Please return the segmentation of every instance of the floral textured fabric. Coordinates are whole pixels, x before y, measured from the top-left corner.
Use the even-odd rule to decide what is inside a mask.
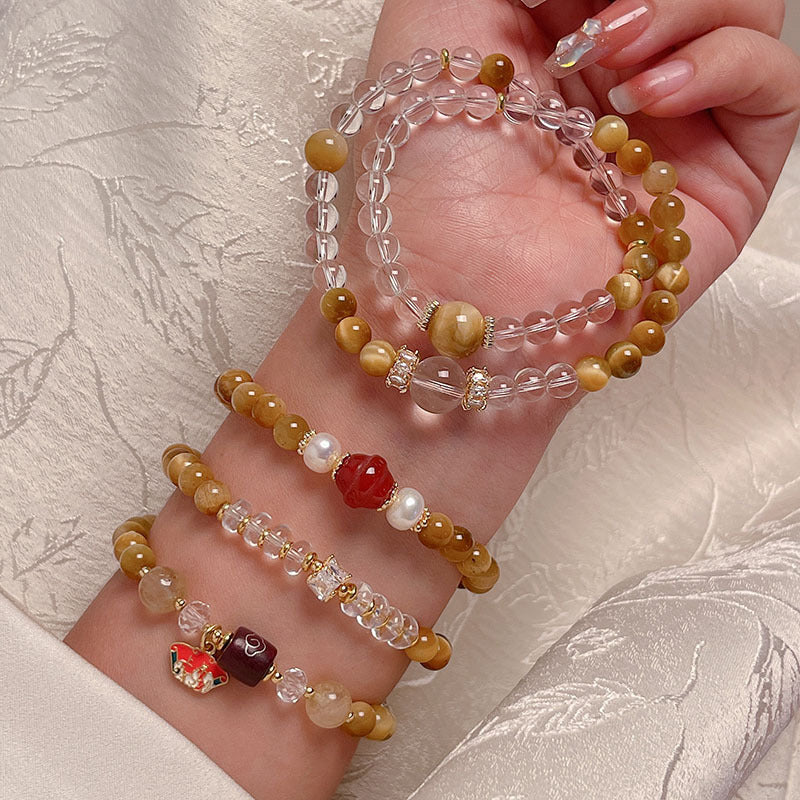
[[[169,492],[158,467],[162,442],[206,442],[222,417],[210,390],[215,374],[230,363],[257,365],[311,285],[305,242],[302,143],[361,77],[380,5],[376,0],[10,0],[0,4],[0,229],[4,235],[0,276],[0,589],[7,600],[55,636],[63,636],[116,568],[107,540],[121,516],[159,509]],[[439,627],[454,640],[458,656],[442,674],[411,669],[390,700],[403,724],[389,744],[360,746],[338,800],[405,800],[431,772],[439,782],[456,767],[448,755],[487,714],[504,720],[512,712],[492,712],[546,651],[608,589],[632,574],[738,552],[799,507],[800,331],[800,229],[796,213],[800,184],[800,152],[795,151],[763,224],[738,262],[677,326],[662,354],[639,377],[582,402],[559,430],[528,488],[491,546],[504,571],[497,590],[481,598],[457,592]],[[724,618],[708,616],[707,644],[694,656],[701,632],[690,629],[697,683],[675,640],[675,663],[653,657],[658,673],[626,677],[595,659],[620,657],[657,623],[630,611],[627,630],[593,623],[624,638],[625,648],[607,634],[587,635],[571,648],[594,656],[551,655],[528,677],[525,691],[546,707],[558,658],[581,667],[568,682],[587,685],[596,705],[627,709],[619,720],[635,719],[639,702],[679,723],[679,710],[708,697],[708,742],[734,736],[748,764],[756,760],[791,707],[792,692],[774,687],[769,733],[759,736],[763,719],[752,715],[750,733],[714,717],[730,684],[708,667]],[[740,800],[798,798],[793,725],[739,791]],[[728,792],[746,768],[723,775],[711,759],[694,763],[698,785]],[[39,688],[12,672],[2,687],[15,702]],[[631,761],[642,762],[655,733],[624,737]],[[557,751],[552,768],[595,758],[578,746]],[[507,771],[533,768],[504,757],[490,767],[499,788]],[[687,738],[679,767],[698,757],[700,742]],[[81,740],[86,730],[63,730],[60,741]],[[60,673],[81,679],[74,658]],[[653,758],[654,774],[664,778],[664,762]],[[419,45],[454,47],[467,42],[428,42]],[[151,735],[166,738],[172,731],[162,724]],[[53,681],[62,706],[72,701]],[[29,763],[48,763],[46,748]],[[538,795],[559,798],[560,785]],[[115,797],[132,789],[121,778]]]

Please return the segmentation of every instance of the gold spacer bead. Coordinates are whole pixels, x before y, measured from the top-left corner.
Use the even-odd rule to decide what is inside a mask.
[[[627,245],[627,250],[630,251],[636,247],[643,246],[649,246],[649,244],[646,240],[638,239],[631,242]]]
[[[276,684],[282,681],[283,679],[283,674],[277,670],[276,669],[271,678],[272,682]]]
[[[497,92],[497,103],[496,114],[502,114],[504,110],[505,106],[506,98],[504,92]]]
[[[243,518],[237,526],[237,534],[241,536],[244,532],[247,525],[252,518],[248,515]]]
[[[182,597],[177,597],[174,604],[176,612],[179,612],[185,607],[187,603],[186,599]]]
[[[358,588],[356,584],[351,582],[340,584],[336,591],[337,598],[344,603],[351,602],[356,596],[358,592]]]
[[[301,570],[305,571],[309,570],[313,562],[317,559],[317,555],[314,551],[310,551],[305,556],[301,565]]]
[[[355,717],[354,712],[350,711],[344,722],[341,724],[344,725],[350,723]]]
[[[450,63],[450,54],[448,49],[444,48],[441,50],[440,57],[442,70],[448,70]]]
[[[346,452],[335,462],[331,470],[330,476],[333,481],[335,481],[338,471],[345,459],[347,459],[351,454]]]
[[[306,697],[311,697],[314,693],[314,688],[311,686],[306,686],[304,693]]]
[[[221,506],[216,515],[217,519],[221,522],[222,518],[226,511],[230,508],[231,504],[226,502]]]
[[[147,566],[143,566],[137,573],[140,579],[149,572],[151,568]]]
[[[276,668],[273,662],[270,666],[266,674],[262,679],[262,682],[267,682],[271,680],[273,675],[276,671]]]
[[[440,305],[438,300],[433,299],[433,300],[428,301],[419,320],[417,322],[417,327],[424,332],[428,329],[430,322]]]
[[[317,435],[317,432],[312,428],[305,433],[299,442],[297,448],[297,453],[302,455],[308,444],[313,437]]]
[[[427,524],[431,516],[431,512],[429,508],[425,507],[422,515],[419,521],[412,527],[412,531],[416,533],[420,533]]]
[[[637,268],[631,267],[623,270],[623,274],[629,274],[635,277],[638,281],[643,281],[642,275]]]
[[[482,348],[489,349],[493,347],[495,339],[495,318],[492,316],[485,316],[484,319],[485,326],[484,327],[484,334],[482,342]]]
[[[377,512],[384,512],[396,499],[399,487],[397,482],[395,482],[388,498],[377,510]]]
[[[312,563],[310,567],[310,572],[314,575],[316,574],[326,566],[327,561],[324,563],[318,559],[315,559]],[[333,557],[332,555],[328,560]]]
[[[263,546],[268,530],[263,529],[259,535],[256,545],[259,548],[263,548]]]
[[[278,557],[280,559],[284,559],[288,553],[292,546],[293,542],[287,540],[282,546],[279,552]]]

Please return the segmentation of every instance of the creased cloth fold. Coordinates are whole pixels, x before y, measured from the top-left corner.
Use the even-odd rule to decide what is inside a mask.
[[[800,697],[800,527],[799,523],[737,553],[679,567],[665,568],[618,584],[549,649],[505,700],[475,728],[410,797],[416,800],[552,798],[556,800],[623,798],[627,800],[720,800],[731,797],[790,720]]]

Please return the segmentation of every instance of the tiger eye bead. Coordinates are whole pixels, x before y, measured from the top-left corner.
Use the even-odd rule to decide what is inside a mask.
[[[372,340],[363,346],[359,354],[359,362],[362,369],[366,374],[376,377],[383,377],[387,375],[395,360],[396,356],[396,352],[393,346],[388,342],[381,340]]]
[[[478,78],[480,82],[498,91],[502,91],[509,86],[514,76],[514,67],[513,63],[509,57],[501,53],[495,53],[485,57],[482,61]]]
[[[350,713],[353,715],[351,720],[343,724],[342,727],[349,735],[356,737],[363,737],[370,733],[374,728],[377,720],[377,716],[373,707],[368,703],[361,701],[356,701],[351,704]]]
[[[177,486],[180,473],[185,467],[193,463],[200,461],[200,457],[192,453],[185,452],[174,456],[168,463],[166,472],[167,476],[173,484]]]
[[[491,566],[492,557],[486,548],[481,543],[475,543],[467,558],[457,564],[457,568],[462,575],[470,577],[484,573]]]
[[[449,301],[438,307],[430,320],[427,331],[432,344],[441,355],[459,359],[470,355],[479,349],[483,341],[485,326],[484,317],[476,307],[463,301]]]
[[[616,152],[627,142],[629,133],[627,125],[624,120],[615,115],[607,115],[597,121],[592,135],[592,139],[595,145],[602,151],[607,153]]]
[[[230,404],[232,393],[239,384],[247,382],[252,382],[252,376],[244,370],[231,369],[221,374],[217,379],[215,383],[215,393],[222,403],[226,405]]]
[[[594,392],[601,390],[606,386],[611,375],[611,370],[607,361],[603,358],[596,356],[590,355],[582,358],[575,364],[575,368],[580,385],[585,391]]]
[[[653,160],[653,156],[650,146],[645,142],[639,139],[630,139],[617,151],[616,160],[617,165],[626,175],[640,175],[649,167]]]
[[[344,135],[332,129],[322,129],[312,134],[305,143],[305,158],[311,168],[318,171],[336,172],[346,163],[348,155],[348,145]]]
[[[215,515],[224,504],[231,502],[231,496],[230,491],[226,485],[216,480],[208,480],[200,485],[197,489],[194,495],[194,503],[198,510],[207,515]]]
[[[622,220],[618,232],[620,241],[625,245],[637,240],[645,241],[649,243],[655,235],[655,227],[650,219],[645,215],[637,213],[629,216]]]
[[[200,454],[193,448],[183,443],[177,443],[168,446],[162,453],[162,469],[166,475],[168,463],[175,455],[183,453],[190,453],[195,455],[199,458]]]
[[[286,413],[287,409],[285,401],[277,395],[266,392],[259,396],[252,410],[251,415],[258,425],[267,428],[272,428],[277,420]]]
[[[133,544],[122,551],[119,558],[120,568],[125,575],[133,579],[138,579],[140,571],[144,568],[152,569],[156,564],[156,558],[152,549],[145,544]]]
[[[479,576],[469,577],[464,576],[461,581],[463,586],[469,591],[476,594],[482,594],[491,590],[497,582],[499,578],[499,566],[494,558],[487,571]]]
[[[683,262],[691,251],[691,241],[689,236],[683,230],[676,228],[663,231],[656,236],[652,243],[652,247],[658,258],[661,263],[676,262]]]
[[[614,377],[623,379],[632,377],[639,371],[642,361],[642,354],[638,347],[630,342],[622,341],[612,344],[605,354],[605,358],[609,365],[611,373]]]
[[[351,354],[357,354],[371,340],[371,330],[369,325],[364,319],[354,316],[350,316],[345,318],[338,323],[335,330],[335,340],[340,349]]]
[[[245,416],[251,416],[254,407],[259,397],[265,393],[265,389],[258,384],[253,382],[247,382],[239,385],[234,389],[231,398],[231,405],[236,412]]]
[[[470,532],[466,529],[460,526],[454,526],[454,532],[450,541],[445,547],[441,548],[440,552],[446,559],[452,563],[458,563],[463,561],[470,557],[474,544],[473,538]]]
[[[661,289],[669,291],[676,295],[681,293],[689,286],[689,274],[687,269],[679,262],[667,262],[658,269],[654,276],[654,285],[656,289]]]
[[[685,206],[682,200],[676,196],[671,194],[662,194],[657,196],[651,205],[649,215],[656,226],[663,229],[673,228],[678,226],[683,221],[685,214]]]
[[[372,731],[365,736],[368,740],[383,741],[389,739],[394,733],[396,729],[396,719],[392,712],[383,704],[373,704],[373,709],[376,715],[376,722]]]
[[[659,265],[658,259],[653,251],[649,246],[643,245],[639,245],[634,247],[626,252],[622,260],[623,269],[635,269],[643,281],[648,280],[654,275]]]
[[[434,657],[438,650],[438,644],[437,637],[433,630],[424,626],[420,626],[417,642],[404,650],[405,653],[410,660],[421,663],[428,661]]]
[[[651,320],[644,320],[633,326],[629,336],[629,341],[636,345],[640,350],[644,356],[649,356],[654,355],[661,351],[665,343],[665,334],[662,326],[658,323]]]
[[[662,325],[670,324],[677,319],[679,312],[679,304],[677,299],[673,293],[665,290],[656,290],[647,297],[643,305],[643,312],[648,319],[657,322]]]
[[[617,308],[621,310],[628,310],[636,307],[641,299],[642,293],[642,283],[634,276],[627,273],[620,273],[613,276],[607,283],[605,288],[614,298]]]
[[[207,480],[213,480],[213,473],[210,467],[201,462],[196,462],[186,466],[179,474],[177,485],[180,491],[185,495],[193,497],[198,487]]]
[[[148,545],[148,540],[142,533],[132,532],[126,532],[119,536],[114,543],[113,549],[115,558],[119,560],[123,552],[126,548],[135,544]]]
[[[283,414],[275,423],[273,429],[273,437],[278,446],[286,450],[296,450],[303,437],[310,429],[310,427],[305,419],[298,415],[294,414]]]
[[[149,532],[149,528],[141,522],[129,519],[118,526],[112,533],[112,544],[116,543],[117,539],[124,534],[129,533],[138,533],[146,537]]]
[[[642,173],[642,186],[647,193],[655,196],[663,194],[671,194],[675,189],[678,182],[678,177],[675,168],[669,163],[665,161],[655,161]]]
[[[432,671],[437,671],[443,669],[450,661],[452,653],[452,646],[449,640],[441,634],[436,634],[438,648],[435,656],[426,662],[422,662],[421,666]]]
[[[355,296],[348,288],[332,288],[325,292],[320,302],[320,309],[322,314],[327,320],[333,324],[337,324],[342,320],[355,314],[357,307],[357,301]]]
[[[440,512],[433,512],[430,517],[427,523],[422,529],[418,535],[420,542],[425,546],[432,549],[439,549],[448,545],[453,538],[454,530],[454,526],[450,518],[446,515]]]

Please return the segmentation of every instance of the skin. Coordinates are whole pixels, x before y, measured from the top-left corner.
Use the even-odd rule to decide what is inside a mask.
[[[512,127],[498,119],[477,125],[461,120],[432,122],[415,132],[391,174],[393,229],[403,244],[402,259],[427,295],[472,300],[486,313],[524,315],[601,286],[617,269],[623,251],[586,180],[553,138],[530,126]],[[630,120],[631,134],[649,142],[656,156],[676,165],[687,210],[685,228],[693,240],[690,287],[680,298],[684,311],[736,257],[763,212],[798,126],[800,71],[796,57],[777,42],[783,7],[775,0],[755,4],[721,0],[698,3],[690,16],[680,0],[655,0],[649,31],[599,66],[592,66],[559,85],[568,103],[608,114],[607,90],[666,59],[680,56],[695,63],[695,78],[672,97],[656,99]],[[330,431],[352,452],[385,453],[400,484],[419,487],[431,508],[443,511],[487,543],[520,496],[569,403],[548,400],[494,417],[455,413],[431,421],[414,414],[413,403],[360,372],[354,357],[335,349],[332,327],[318,316],[319,293],[313,291],[256,373],[256,380],[280,395],[318,431]],[[175,726],[256,798],[326,798],[333,793],[357,743],[342,733],[315,729],[299,708],[286,708],[265,692],[235,683],[200,699],[177,687],[165,666],[168,644],[178,638],[173,615],[154,619],[136,600],[134,583],[119,573],[112,578],[67,637],[67,643]],[[405,656],[373,642],[333,608],[321,609],[310,592],[292,588],[279,566],[236,551],[242,544],[226,542],[215,519],[201,518],[190,499],[176,493],[159,514],[150,538],[160,563],[175,567],[189,578],[190,596],[211,602],[215,619],[230,629],[242,624],[261,632],[279,647],[278,667],[303,666],[311,680],[344,680],[355,699],[383,700],[409,664]],[[277,449],[269,432],[232,413],[209,444],[204,459],[235,493],[289,524],[321,554],[336,552],[352,571],[429,626],[437,618],[459,581],[457,570],[416,542],[413,533],[399,534],[373,513],[347,509],[327,479],[302,468],[297,455]],[[480,53],[507,52],[520,72],[532,73],[543,88],[556,84],[540,67],[557,39],[607,7],[599,2],[546,2],[532,12],[502,0],[388,0],[377,28],[368,73],[373,76],[388,60],[405,59],[419,46],[472,44]],[[375,337],[432,350],[421,334],[412,335],[376,293],[363,254],[363,236],[352,223],[341,237],[341,256]],[[641,317],[635,311],[559,345],[556,358],[571,361],[589,352],[602,353]],[[658,357],[646,360],[645,369],[660,369]],[[496,373],[504,361],[486,360]]]

